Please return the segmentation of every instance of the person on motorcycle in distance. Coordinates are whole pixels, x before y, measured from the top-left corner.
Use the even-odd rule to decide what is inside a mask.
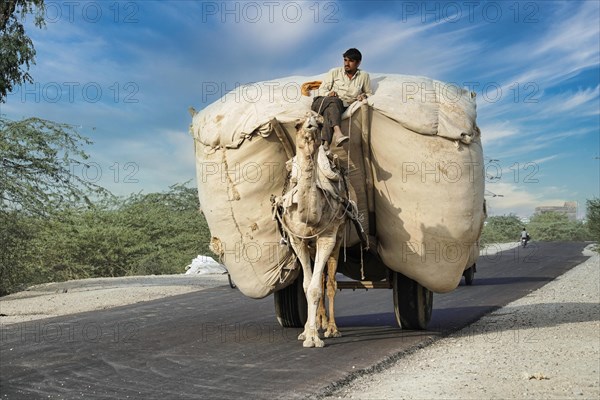
[[[522,232],[521,230],[521,238],[520,240],[523,246],[524,247],[525,247],[530,239],[530,237],[527,231],[526,232],[526,228],[523,228]]]

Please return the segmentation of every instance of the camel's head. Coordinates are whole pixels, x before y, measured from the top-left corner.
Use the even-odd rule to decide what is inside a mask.
[[[309,152],[309,154],[313,154],[317,150],[321,143],[320,134],[323,123],[323,117],[315,113],[307,113],[305,120],[297,120],[296,127],[296,143],[299,148]]]

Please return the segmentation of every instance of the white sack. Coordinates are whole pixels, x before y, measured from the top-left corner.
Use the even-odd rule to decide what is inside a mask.
[[[374,206],[379,254],[388,267],[412,278],[433,291],[444,292],[456,287],[464,270],[476,260],[477,256],[463,248],[476,245],[485,216],[483,209],[483,172],[481,143],[476,126],[475,100],[467,91],[426,78],[401,75],[371,74],[374,93],[368,100],[371,137],[366,139],[360,135],[363,112],[356,112],[342,122],[342,130],[350,135],[350,161],[343,150],[334,149],[342,164],[349,167],[349,176],[366,232],[370,230],[365,179],[370,166],[375,188]],[[290,158],[268,122],[274,118],[281,122],[291,141],[295,140],[294,122],[305,117],[313,99],[299,94],[302,83],[321,79],[324,75],[308,77],[294,77],[242,86],[194,115],[190,130],[195,139],[197,174],[200,202],[213,237],[213,248],[227,267],[234,281],[245,295],[255,298],[263,297],[291,283],[300,270],[291,270],[293,259],[289,247],[278,245],[280,237],[276,223],[271,218],[270,195],[282,195],[286,175],[285,162]],[[358,242],[357,234],[352,229],[344,244],[348,246]],[[370,145],[372,149],[369,160],[362,151]],[[463,175],[458,179],[457,165]],[[462,246],[460,254],[455,246]]]
[[[478,134],[470,145],[434,136],[419,135],[401,126],[378,112],[374,110],[371,124],[372,132],[373,168],[375,179],[375,200],[378,253],[387,266],[415,280],[434,292],[448,292],[459,284],[463,271],[474,263],[479,253],[478,242],[486,215],[484,211],[484,176],[482,148]]]
[[[291,254],[288,248],[279,244],[279,235],[276,224],[271,217],[270,194],[281,194],[286,176],[285,165],[287,157],[277,137],[273,134],[266,137],[255,135],[245,141],[243,146],[235,149],[221,148],[215,151],[204,152],[207,147],[196,141],[196,161],[200,203],[212,235],[211,250],[220,257],[219,261],[225,265],[237,287],[247,296],[255,298],[264,297],[292,282],[299,270],[287,275],[282,269],[291,259]]]
[[[212,257],[203,255],[199,255],[193,259],[191,263],[186,267],[185,275],[198,275],[219,274],[223,274],[227,272],[226,268],[221,264],[215,261]]]
[[[312,99],[301,95],[301,86],[304,82],[324,79],[325,74],[308,77],[297,76],[239,86],[205,108],[194,116],[191,128],[192,135],[205,145],[214,148],[221,146],[236,147],[257,128],[274,118],[283,123],[289,123],[303,117],[310,108]],[[453,85],[423,77],[391,74],[370,74],[374,93],[368,100],[369,105],[408,129],[421,134],[442,136],[454,139],[461,139],[472,132],[476,116],[475,102],[470,93]]]

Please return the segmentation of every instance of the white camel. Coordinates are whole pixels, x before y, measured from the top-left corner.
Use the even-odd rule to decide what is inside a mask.
[[[344,184],[340,174],[333,171],[321,146],[320,131],[323,117],[311,112],[304,121],[298,121],[296,128],[296,155],[293,167],[292,179],[295,184],[285,196],[288,200],[282,216],[282,225],[303,268],[304,275],[303,286],[308,303],[308,318],[303,332],[297,338],[303,341],[303,347],[323,347],[324,343],[319,337],[319,328],[326,329],[324,337],[341,337],[335,322],[334,309],[334,298],[337,287],[335,276],[342,236],[347,219],[346,208],[350,205],[338,189]],[[325,264],[327,264],[327,290],[329,318],[325,315],[323,293]],[[311,264],[311,257],[314,258],[314,270]],[[322,161],[317,162],[318,156]]]

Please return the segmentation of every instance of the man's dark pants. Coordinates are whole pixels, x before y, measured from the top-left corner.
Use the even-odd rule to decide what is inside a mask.
[[[313,101],[311,109],[324,117],[324,124],[321,133],[321,139],[331,144],[333,137],[333,127],[337,125],[341,127],[341,116],[346,109],[339,97],[327,96],[318,96]]]

